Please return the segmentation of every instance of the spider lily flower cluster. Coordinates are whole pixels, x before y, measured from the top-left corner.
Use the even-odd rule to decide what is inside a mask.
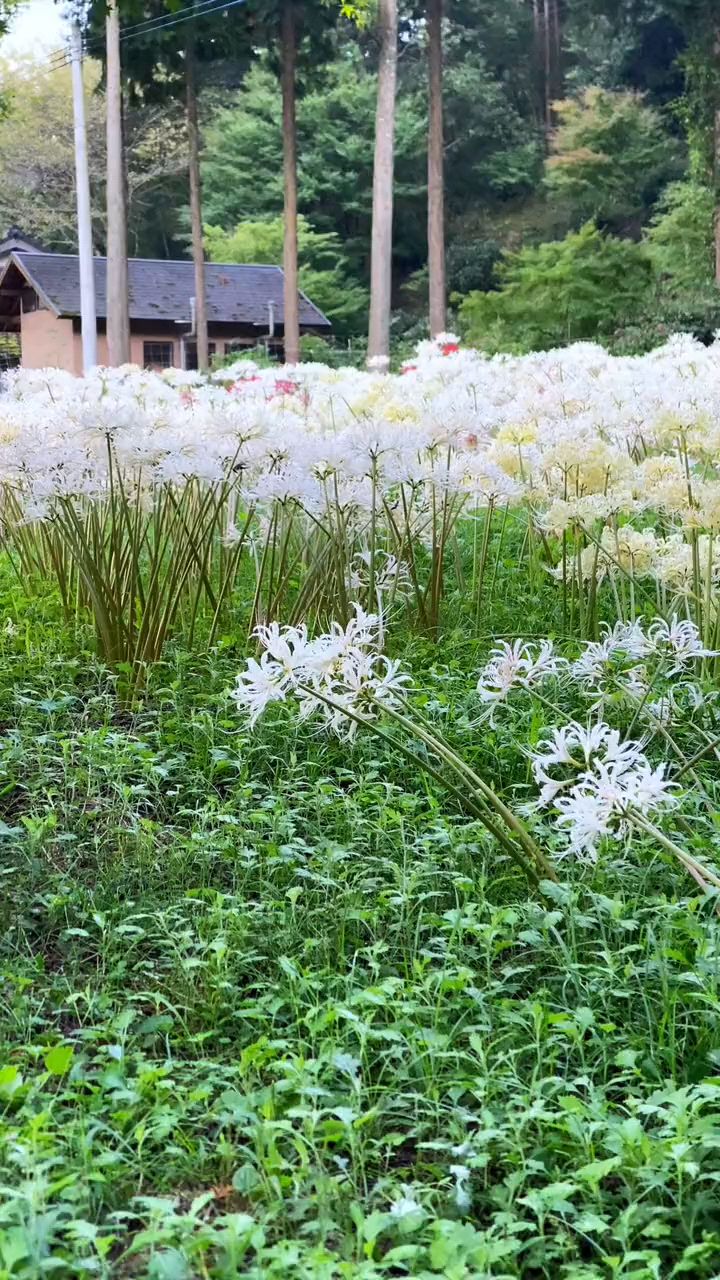
[[[491,722],[495,708],[505,701],[512,690],[518,688],[530,689],[539,685],[547,676],[558,675],[565,665],[564,660],[556,654],[551,640],[544,640],[538,645],[532,645],[521,640],[516,640],[512,643],[500,642],[492,649],[490,659],[479,677],[476,688],[480,700],[488,709]]]
[[[665,761],[652,768],[643,750],[643,742],[621,739],[619,731],[601,722],[588,727],[572,722],[551,732],[530,755],[535,781],[540,789],[537,809],[551,809],[557,813],[556,824],[569,840],[561,855],[574,854],[579,860],[596,861],[599,840],[616,834],[627,835],[632,827],[633,815],[659,812],[675,804],[674,784],[665,777]]]
[[[384,715],[402,729],[402,735],[393,739],[395,746],[418,766],[444,783],[470,813],[481,821],[507,853],[536,881],[541,877],[556,879],[555,870],[517,817],[485,780],[470,769],[441,736],[412,714],[406,700],[412,684],[410,674],[377,650],[382,625],[378,615],[368,615],[356,602],[352,619],[344,626],[334,622],[329,631],[310,640],[305,625],[281,627],[276,623],[256,628],[255,637],[261,650],[259,659],[250,656],[237,680],[233,694],[238,710],[252,728],[269,705],[285,701],[294,705],[299,721],[318,716],[325,729],[352,741],[361,725],[386,735],[378,722]],[[408,733],[427,748],[429,755],[419,756],[409,740]]]
[[[584,725],[575,718],[562,723],[563,712],[539,690],[552,681],[593,697],[610,695],[609,681],[626,690],[629,669],[637,699],[633,725],[648,703],[648,692],[661,673],[667,685],[691,674],[692,665],[707,656],[694,624],[674,618],[670,623],[658,618],[645,629],[638,623],[616,625],[574,659],[558,656],[549,640],[533,646],[523,641],[497,644],[479,678],[476,691],[485,716],[495,714],[515,690],[538,698],[561,720],[527,754],[538,793],[528,810],[537,817],[549,818],[563,838],[558,857],[594,864],[603,840],[626,839],[641,829],[674,855],[704,888],[720,884],[719,877],[670,840],[654,822],[679,805],[683,790],[666,759],[652,760],[649,752],[659,729],[672,747],[675,740],[652,710],[639,738],[598,718]],[[381,620],[355,604],[353,618],[345,627],[337,623],[313,640],[304,626],[260,626],[255,633],[261,650],[259,658],[251,657],[238,677],[234,695],[237,707],[252,727],[271,703],[293,703],[299,720],[317,716],[328,731],[352,739],[361,725],[386,735],[378,722],[387,717],[405,736],[392,738],[396,746],[442,782],[442,766],[455,776],[449,788],[508,850],[517,855],[516,838],[535,871],[554,875],[554,870],[511,807],[411,707],[412,682],[409,673],[377,651]],[[429,751],[429,758],[417,756],[406,735],[417,738]],[[696,696],[696,705],[703,705],[701,690],[688,681]],[[655,669],[638,674],[638,659]]]
[[[476,685],[485,715],[492,721],[503,709],[510,715],[514,699],[523,694],[539,702],[546,720],[556,721],[536,747],[528,751],[538,795],[529,810],[551,816],[565,842],[557,855],[594,863],[603,839],[625,838],[643,829],[674,855],[703,887],[720,884],[720,879],[666,837],[654,821],[680,804],[683,777],[693,778],[696,801],[706,801],[712,814],[715,807],[692,767],[702,755],[718,755],[720,744],[716,710],[717,692],[705,689],[697,680],[699,664],[718,655],[704,647],[696,623],[675,616],[669,621],[659,617],[644,627],[639,621],[601,626],[601,639],[585,643],[577,657],[562,656],[548,640],[536,645],[521,641],[497,643]],[[588,701],[588,723],[567,716],[566,704],[577,705],[578,698]],[[641,737],[634,737],[626,727],[640,725]],[[689,759],[683,744],[689,739],[693,750]],[[612,717],[619,719],[621,728],[607,721]]]
[[[354,737],[360,720],[371,721],[382,711],[399,705],[411,678],[397,663],[376,651],[380,622],[378,615],[369,615],[356,603],[354,615],[346,626],[334,623],[329,632],[310,640],[306,625],[279,627],[276,622],[258,627],[254,633],[262,651],[259,659],[249,658],[245,670],[238,677],[234,695],[238,709],[246,713],[251,727],[271,703],[287,701],[291,696],[296,700],[301,720],[317,714],[329,729],[341,736]]]
[[[577,658],[570,659],[558,653],[550,639],[535,644],[518,639],[512,642],[500,641],[492,648],[490,658],[480,673],[476,692],[491,719],[517,690],[535,690],[539,695],[544,682],[555,680],[574,685],[580,693],[591,697],[597,709],[606,698],[625,694],[630,702],[641,701],[641,712],[649,694],[661,679],[665,684],[682,675],[685,684],[701,659],[718,657],[718,651],[705,648],[696,623],[673,615],[672,619],[656,618],[645,630],[639,621],[600,625],[600,640],[585,642]]]
[[[555,576],[563,589],[563,630],[590,636],[597,632],[598,598],[604,592],[622,621],[631,621],[652,598],[660,615],[683,614],[697,623],[706,649],[720,649],[720,476],[720,342],[706,348],[682,335],[645,357],[612,357],[591,343],[517,358],[463,350],[453,334],[422,344],[398,374],[310,365],[265,370],[245,360],[207,377],[175,370],[99,369],[82,380],[57,370],[18,370],[5,376],[0,401],[0,520],[25,578],[54,577],[70,613],[81,603],[93,611],[103,656],[132,663],[155,659],[180,612],[193,625],[208,611],[205,634],[211,643],[236,584],[253,574],[251,626],[275,617],[294,625],[306,617],[351,619],[350,600],[383,613],[396,601],[422,627],[437,634],[443,601],[451,592],[469,603],[478,627],[508,531],[520,526],[518,571]]]

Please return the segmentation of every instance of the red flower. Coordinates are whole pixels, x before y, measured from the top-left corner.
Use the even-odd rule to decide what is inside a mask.
[[[441,344],[440,349],[442,355],[447,356],[458,353],[460,350],[459,344],[455,342],[445,342]]]
[[[241,378],[233,384],[227,387],[227,391],[230,393],[236,393],[241,392],[245,385],[256,382],[261,380],[259,375],[249,375]]]

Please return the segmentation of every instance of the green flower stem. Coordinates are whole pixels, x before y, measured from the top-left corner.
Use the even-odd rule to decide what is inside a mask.
[[[653,837],[662,847],[674,857],[697,879],[698,875],[706,883],[712,884],[715,888],[720,888],[720,877],[695,859],[662,832],[662,830],[650,822],[639,813],[632,810],[629,815],[634,825]]]
[[[384,708],[387,715],[434,750],[466,781],[470,782],[483,798],[491,809],[497,812],[516,837],[529,857],[535,862],[545,878],[557,881],[557,875],[552,865],[522,823],[491,787],[442,740],[436,737],[394,708]]]
[[[415,752],[401,740],[384,730],[376,721],[348,708],[343,704],[311,687],[298,684],[297,688],[327,705],[358,725],[369,729],[390,745],[404,754],[406,758],[432,777],[447,791],[455,797],[463,808],[479,820],[535,885],[540,881],[538,866],[544,878],[558,882],[556,873],[541,851],[509,809],[504,810],[513,821],[506,824],[511,827],[512,835],[502,829],[493,816],[492,811],[484,802],[448,780],[434,765]],[[400,722],[408,726],[415,735],[424,738],[406,717],[400,717]],[[488,788],[497,802],[496,811],[501,812],[499,798]],[[386,713],[390,714],[388,708],[378,704]],[[443,758],[447,759],[447,752],[442,752]]]

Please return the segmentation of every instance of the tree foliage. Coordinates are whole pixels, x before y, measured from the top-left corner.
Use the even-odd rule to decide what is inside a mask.
[[[330,66],[322,86],[309,90],[298,103],[299,206],[317,229],[339,234],[354,270],[362,278],[367,268],[372,197],[372,166],[376,77],[354,55]],[[206,216],[209,223],[230,227],[243,220],[272,217],[282,208],[280,97],[276,82],[267,68],[260,65],[252,70],[232,105],[218,109],[207,129],[203,175]],[[396,188],[398,209],[395,250],[399,260],[413,262],[423,230],[424,202],[424,121],[414,98],[399,101],[396,128]]]
[[[528,351],[554,347],[573,341],[606,339],[643,309],[651,279],[651,263],[642,245],[601,232],[593,223],[587,223],[577,232],[569,233],[563,240],[525,248],[506,257],[498,271],[499,289],[493,292],[471,292],[460,307],[460,318],[464,335],[469,341],[489,350]]]
[[[615,92],[593,87],[582,91],[576,98],[568,98],[553,104],[559,122],[551,140],[551,152],[546,165],[545,181],[549,191],[569,201],[579,219],[592,218],[614,230],[630,229],[644,217],[663,186],[678,168],[678,150],[663,128],[659,114],[636,94],[628,91]]]
[[[3,65],[2,75],[7,111],[0,119],[0,224],[16,225],[51,248],[72,252],[76,244],[76,220],[73,119],[70,69],[62,69],[51,75],[43,75],[32,61],[27,61],[15,66]],[[93,94],[99,80],[99,68],[90,62],[85,68],[85,81],[88,92],[87,128],[89,169],[94,193],[104,184],[104,161],[105,149],[102,100]],[[102,237],[102,220],[95,219],[96,238]]]
[[[8,110],[0,119],[0,225],[17,225],[53,250],[76,251],[76,215],[74,141],[71,76],[68,67],[49,74],[35,62],[27,61],[1,68]],[[184,127],[176,112],[153,105],[131,109],[127,116],[130,243],[136,252],[162,253],[171,219],[166,215],[184,166]],[[86,60],[85,67],[87,140],[91,187],[93,198],[93,233],[96,250],[104,249],[105,123],[100,64]]]
[[[340,336],[354,332],[363,327],[368,303],[367,291],[348,274],[347,261],[338,236],[332,232],[317,232],[305,218],[300,216],[298,222],[298,243],[301,287],[330,319],[335,333]],[[205,240],[208,254],[214,261],[230,263],[265,263],[281,265],[283,254],[283,220],[281,216],[272,219],[263,219],[240,222],[230,233],[212,225],[205,228]]]
[[[647,245],[654,268],[669,292],[679,294],[702,290],[714,285],[713,223],[714,219],[714,197],[711,188],[692,180],[670,184],[664,193],[647,233]]]

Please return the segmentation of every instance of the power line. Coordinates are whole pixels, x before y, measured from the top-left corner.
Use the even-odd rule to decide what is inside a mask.
[[[121,30],[120,41],[124,42],[161,30],[235,7],[240,4],[244,4],[248,0],[200,0],[199,4],[187,6],[180,10],[125,27]],[[43,70],[50,72],[69,66],[71,62],[69,50],[62,49],[51,55]],[[84,53],[91,54],[102,49],[104,43],[101,39],[85,42]]]
[[[229,7],[231,0],[227,0],[227,4],[219,5],[219,0],[201,0],[196,4],[188,5],[184,8],[141,21],[121,28],[121,39],[130,38],[130,34],[136,30],[140,31],[160,25],[170,24],[180,19],[181,15],[186,14],[193,16],[201,16],[208,7]],[[233,2],[245,2],[245,0],[233,0]]]
[[[222,0],[211,7],[205,8],[199,7],[185,17],[172,16],[171,20],[159,23],[153,30],[176,25],[180,23],[192,20],[197,17],[206,16],[221,10],[225,10],[247,2],[247,0]],[[132,39],[145,34],[144,30],[136,33],[131,32],[125,36],[121,35],[121,41]]]

